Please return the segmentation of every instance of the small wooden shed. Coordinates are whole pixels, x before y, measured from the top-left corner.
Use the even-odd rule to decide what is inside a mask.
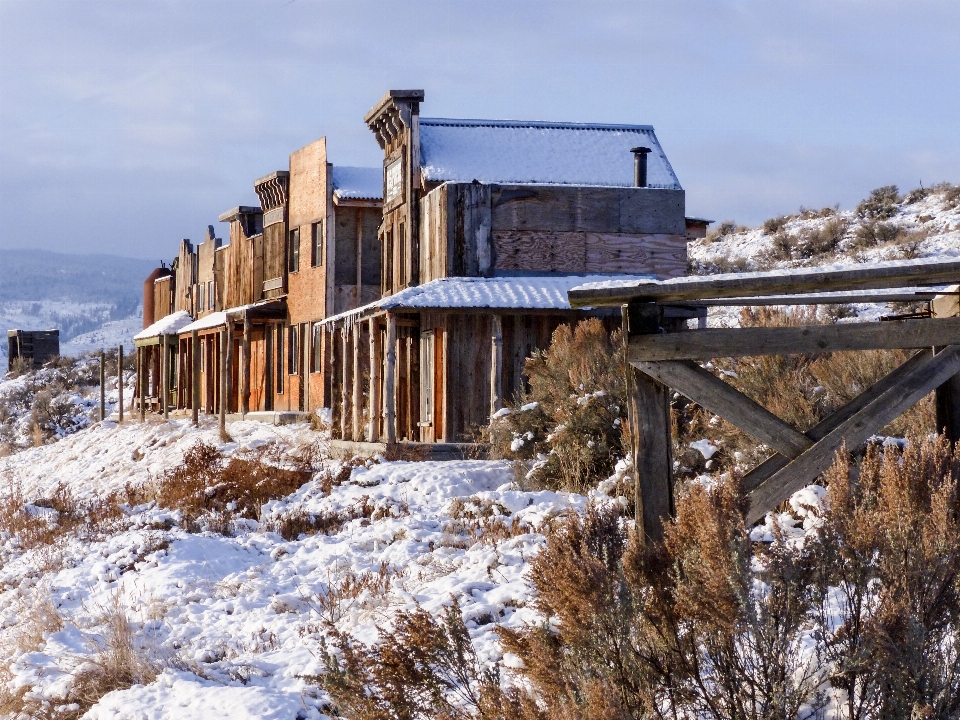
[[[37,369],[47,362],[60,355],[59,336],[59,330],[35,331],[13,329],[7,331],[8,343],[8,372],[12,371],[17,358],[21,358],[32,363],[32,368]]]

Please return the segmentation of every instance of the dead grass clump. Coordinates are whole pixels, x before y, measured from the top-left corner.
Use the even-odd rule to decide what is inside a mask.
[[[188,525],[197,526],[201,518],[212,521],[211,529],[217,531],[229,530],[230,520],[234,517],[258,519],[262,505],[267,501],[289,495],[313,477],[312,452],[308,449],[293,458],[285,457],[277,445],[268,445],[228,459],[216,448],[201,441],[184,453],[183,462],[178,466],[169,470],[159,481],[154,492],[156,501],[163,506],[181,510]]]
[[[302,508],[298,508],[264,522],[264,529],[280,534],[286,540],[295,540],[302,535],[325,534],[333,534],[338,532],[348,523],[354,520],[366,518],[374,521],[387,516],[399,516],[409,512],[404,505],[394,505],[389,508],[379,507],[371,501],[368,496],[364,496],[344,509],[315,512],[308,512]]]
[[[379,720],[389,718],[442,718],[446,720],[491,720],[519,716],[505,714],[499,701],[500,693],[496,675],[484,672],[480,666],[458,605],[455,600],[437,620],[422,608],[399,614],[392,631],[381,631],[382,641],[374,647],[366,646],[341,633],[333,633],[333,651],[326,655],[327,670],[324,675],[312,678],[328,692],[333,700],[335,713],[358,720]]]
[[[469,548],[479,542],[484,545],[494,545],[506,539],[533,532],[531,525],[517,517],[510,518],[506,508],[490,500],[473,498],[455,498],[447,511],[451,518],[444,527],[441,545],[451,547]]]
[[[349,568],[339,568],[328,575],[325,590],[309,599],[310,605],[318,615],[325,628],[334,628],[340,620],[356,612],[379,608],[384,604],[389,593],[394,580],[400,573],[386,562],[382,562],[378,570],[357,572]]]

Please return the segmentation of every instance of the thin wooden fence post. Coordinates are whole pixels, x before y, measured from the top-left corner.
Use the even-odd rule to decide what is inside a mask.
[[[148,365],[145,356],[145,351],[143,347],[137,347],[138,368],[139,378],[138,382],[139,386],[139,407],[140,421],[144,423],[146,410],[145,405],[145,398],[147,391],[147,369]]]
[[[124,355],[123,346],[122,344],[118,346],[118,358],[117,362],[118,366],[118,401],[117,405],[118,411],[118,422],[123,422],[124,416],[124,375],[123,371]]]
[[[199,425],[200,387],[200,347],[199,334],[198,330],[193,330],[191,334],[191,347],[190,351],[191,369],[191,397],[192,421],[195,427]]]
[[[105,355],[103,350],[101,350],[99,356],[99,371],[100,393],[100,421],[105,420],[105,411],[106,407],[105,398]]]
[[[352,361],[349,355],[349,333],[346,324],[346,320],[341,330],[341,355],[342,359],[341,374],[341,405],[340,428],[340,436],[343,440],[352,439],[352,432],[348,432],[351,422],[351,416],[349,412],[350,398],[351,398],[349,377],[352,366]]]
[[[387,444],[395,444],[397,438],[396,415],[396,398],[397,332],[396,315],[392,313],[387,313],[386,354],[386,366],[384,396],[385,410],[385,428],[386,440]]]

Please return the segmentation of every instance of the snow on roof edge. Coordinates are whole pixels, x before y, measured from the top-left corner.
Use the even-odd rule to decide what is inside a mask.
[[[161,335],[178,333],[181,328],[194,321],[192,316],[185,311],[181,310],[163,317],[138,333],[134,336],[134,340],[147,339]]]

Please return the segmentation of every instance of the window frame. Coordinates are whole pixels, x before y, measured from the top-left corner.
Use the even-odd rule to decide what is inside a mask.
[[[294,273],[299,271],[300,263],[300,228],[298,227],[290,230],[288,234],[288,272]]]
[[[324,222],[322,219],[311,224],[311,267],[323,267],[324,234]]]

